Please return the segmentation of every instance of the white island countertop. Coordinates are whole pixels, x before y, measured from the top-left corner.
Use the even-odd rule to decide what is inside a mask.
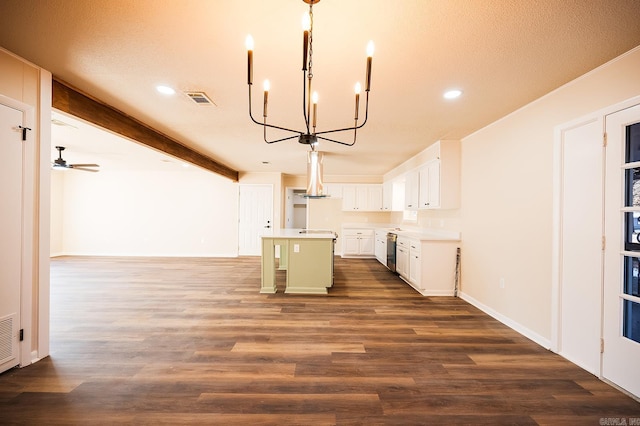
[[[269,232],[265,232],[262,236],[262,238],[275,238],[298,239],[333,239],[337,238],[336,233],[330,230],[309,230],[296,228],[294,229],[284,229],[274,230]]]

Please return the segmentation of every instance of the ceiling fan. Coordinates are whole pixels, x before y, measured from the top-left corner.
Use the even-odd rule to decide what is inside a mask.
[[[53,161],[53,165],[52,163],[53,168],[60,169],[71,169],[87,171],[92,172],[97,172],[100,170],[92,169],[92,167],[99,167],[99,164],[68,164],[62,157],[62,152],[66,148],[62,146],[55,146],[59,153],[59,157]]]

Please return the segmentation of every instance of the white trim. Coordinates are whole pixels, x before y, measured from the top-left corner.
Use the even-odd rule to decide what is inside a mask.
[[[32,358],[32,363],[50,355],[50,228],[51,214],[50,209],[51,187],[51,160],[50,156],[51,142],[52,84],[52,73],[38,67],[40,73],[39,88],[39,119],[38,134],[39,148],[36,153],[38,161],[34,159],[34,163],[38,164],[37,182],[37,231],[36,235],[37,263],[36,277],[37,283],[37,325],[37,346],[34,350],[38,353],[36,358]]]
[[[551,350],[557,353],[561,351],[560,321],[561,315],[561,298],[560,277],[562,272],[561,245],[561,198],[562,194],[561,190],[562,172],[561,168],[562,160],[562,134],[566,131],[588,122],[601,121],[602,125],[602,135],[605,131],[604,122],[604,116],[635,106],[640,103],[640,96],[636,96],[618,103],[604,108],[555,127],[554,132],[553,163],[552,215],[551,282]]]
[[[22,142],[22,209],[21,254],[20,303],[19,328],[23,330],[23,339],[20,343],[19,363],[22,367],[31,364],[31,335],[33,330],[32,321],[33,300],[32,293],[34,286],[34,268],[36,264],[34,257],[34,235],[35,235],[33,214],[36,189],[35,168],[35,154],[34,141],[38,140],[33,136],[36,131],[34,124],[34,108],[27,104],[0,94],[0,103],[14,109],[22,112],[22,121],[19,125],[33,129],[26,132],[26,141]]]
[[[562,292],[561,281],[563,260],[562,259],[562,201],[563,193],[562,189],[563,173],[562,164],[564,156],[563,151],[564,134],[568,131],[591,123],[599,122],[604,134],[604,121],[602,116],[597,113],[593,113],[555,127],[554,134],[552,176],[552,222],[551,273],[551,351],[561,353],[561,331],[562,327],[561,320]]]
[[[524,336],[538,344],[546,349],[549,349],[551,342],[542,336],[494,310],[475,299],[464,292],[460,292],[459,297],[497,320]]]

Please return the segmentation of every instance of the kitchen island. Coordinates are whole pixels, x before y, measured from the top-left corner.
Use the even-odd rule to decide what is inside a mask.
[[[328,290],[333,284],[333,267],[334,247],[336,236],[335,232],[324,230],[283,229],[262,236],[261,288],[260,293],[277,293],[276,278],[276,271],[281,270],[286,271],[286,280],[285,293],[312,294],[327,294]],[[280,258],[276,259],[276,247],[279,247]]]

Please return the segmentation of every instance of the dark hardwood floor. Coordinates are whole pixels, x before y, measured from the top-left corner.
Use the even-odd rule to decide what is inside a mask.
[[[64,257],[51,260],[51,356],[27,368],[10,370],[0,376],[0,424],[294,424],[298,425],[525,424],[612,424],[616,421],[640,422],[640,403],[567,361],[532,342],[456,297],[423,297],[374,260],[336,260],[336,282],[328,296],[260,295],[260,263],[257,257],[231,259]]]

